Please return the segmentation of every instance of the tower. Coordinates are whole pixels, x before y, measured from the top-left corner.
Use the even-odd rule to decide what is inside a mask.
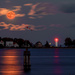
[[[58,47],[58,38],[55,38],[55,47]]]

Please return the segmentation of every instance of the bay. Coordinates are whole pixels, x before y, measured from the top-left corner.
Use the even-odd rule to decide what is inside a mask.
[[[45,49],[47,48],[43,49],[35,49],[31,48],[33,49],[27,49],[29,50],[31,54],[30,58],[31,64],[31,70],[29,72],[25,72],[24,69],[24,65],[23,67],[24,61],[24,53],[25,49],[0,49],[0,75],[75,75],[75,49],[73,48],[63,48],[65,49],[59,48],[53,48]]]

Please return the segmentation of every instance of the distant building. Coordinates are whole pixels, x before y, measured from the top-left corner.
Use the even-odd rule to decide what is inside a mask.
[[[42,43],[39,41],[35,44],[35,47],[39,48],[43,47]]]
[[[25,40],[24,43],[24,47],[32,47],[32,45],[29,40]]]
[[[4,47],[4,43],[1,39],[0,44],[2,44]]]
[[[13,47],[13,41],[6,41],[6,47]]]
[[[13,45],[15,48],[20,46],[18,44],[14,42]]]

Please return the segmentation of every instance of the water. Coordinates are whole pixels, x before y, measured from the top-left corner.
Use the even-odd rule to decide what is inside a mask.
[[[27,72],[24,71],[23,63],[24,61],[23,53],[25,49],[0,49],[0,75],[75,75],[75,49],[29,49],[29,50],[31,53],[31,58],[30,56],[31,60],[31,71]]]

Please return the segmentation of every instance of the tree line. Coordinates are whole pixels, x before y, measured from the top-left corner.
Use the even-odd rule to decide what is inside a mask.
[[[24,45],[28,45],[29,43],[30,47],[37,47],[34,45],[38,45],[39,41],[34,44],[28,40],[25,40],[21,38],[10,38],[6,37],[2,38],[0,36],[0,42],[2,40],[4,43],[4,48],[6,45],[6,41],[13,41],[13,42],[18,44],[20,48],[21,47]],[[64,45],[68,47],[75,47],[75,39],[73,40],[69,37],[68,36],[65,40]],[[49,43],[48,42],[47,40],[45,44],[45,45],[42,46],[47,48],[51,47]],[[41,45],[42,45],[42,43],[40,41]],[[60,45],[60,47],[61,47],[61,46]]]
[[[73,40],[69,37],[68,36],[65,40],[65,44],[64,42],[65,46],[71,47],[75,47],[75,39]]]
[[[3,41],[4,43],[4,47],[6,47],[6,41],[13,41],[13,42],[18,44],[20,49],[21,48],[25,45],[27,46],[30,45],[30,47],[35,47],[33,48],[38,47],[35,45],[39,45],[40,42],[42,46],[40,47],[43,47],[42,43],[39,41],[34,44],[28,40],[25,40],[21,38],[13,38],[15,39],[6,37],[2,38],[0,36],[0,41]],[[49,48],[50,46],[48,42],[48,41],[45,42],[47,43],[43,46]],[[0,43],[0,48],[2,46]]]

